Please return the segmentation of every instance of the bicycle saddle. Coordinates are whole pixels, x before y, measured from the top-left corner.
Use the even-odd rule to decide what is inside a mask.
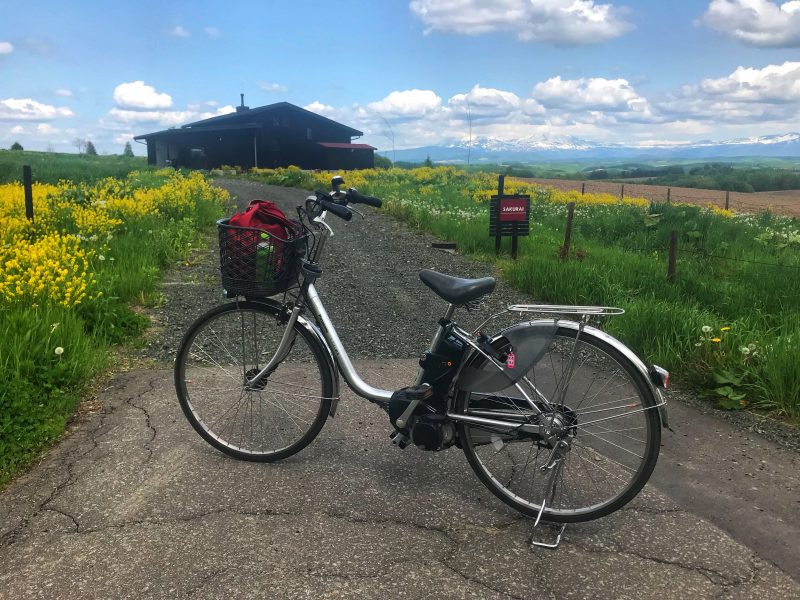
[[[494,290],[496,282],[493,277],[488,277],[476,279],[464,279],[446,275],[429,269],[425,269],[419,272],[420,280],[443,299],[452,304],[461,305],[490,293]]]

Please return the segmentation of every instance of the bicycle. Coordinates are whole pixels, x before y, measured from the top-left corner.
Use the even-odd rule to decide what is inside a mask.
[[[234,458],[255,461],[278,461],[299,452],[317,436],[329,417],[334,417],[339,399],[339,374],[354,393],[386,410],[392,427],[391,442],[402,449],[411,443],[428,452],[460,447],[478,478],[499,499],[525,515],[559,523],[587,521],[607,515],[633,500],[648,480],[658,459],[661,426],[668,427],[665,394],[669,373],[656,365],[647,366],[624,344],[591,324],[593,319],[625,312],[614,307],[514,305],[486,319],[474,332],[463,330],[452,317],[459,306],[471,310],[496,287],[494,278],[462,279],[427,270],[420,271],[422,282],[448,304],[412,384],[400,390],[381,390],[364,382],[355,369],[313,284],[322,273],[320,262],[326,241],[334,234],[326,220],[328,213],[350,221],[356,203],[380,208],[381,200],[360,194],[336,176],[330,193],[317,192],[296,209],[301,233],[291,240],[271,239],[265,256],[272,261],[267,281],[256,281],[259,245],[240,243],[249,233],[219,220],[222,281],[227,295],[236,299],[216,307],[197,319],[184,336],[175,365],[175,384],[181,407],[194,429],[212,446]],[[493,319],[507,314],[536,315],[489,336],[482,331]],[[283,299],[267,298],[283,292]]]

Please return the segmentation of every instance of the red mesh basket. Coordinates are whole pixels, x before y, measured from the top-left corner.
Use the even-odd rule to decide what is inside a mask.
[[[297,258],[303,254],[305,246],[305,235],[290,239],[282,239],[260,229],[228,225],[228,218],[217,222],[219,233],[220,262],[222,285],[228,296],[265,297],[284,292],[297,282]]]

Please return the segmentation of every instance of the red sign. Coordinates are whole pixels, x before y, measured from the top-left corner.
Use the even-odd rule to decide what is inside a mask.
[[[528,220],[527,207],[527,199],[509,198],[500,200],[499,220],[502,222],[506,222],[521,221],[525,222]]]

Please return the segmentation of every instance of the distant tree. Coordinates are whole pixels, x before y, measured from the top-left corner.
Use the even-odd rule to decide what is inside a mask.
[[[134,155],[131,144],[128,140],[125,145],[123,152],[123,156],[128,157],[133,157]]]
[[[382,169],[388,169],[392,167],[392,161],[387,157],[380,155],[375,155],[374,162],[375,168]]]
[[[433,167],[433,163],[429,155],[428,154],[424,163],[424,166],[429,167]]]
[[[23,150],[23,146],[18,142],[16,141],[11,145],[10,150],[14,150],[21,151]]]
[[[86,140],[85,140],[81,138],[76,138],[72,141],[72,145],[75,146],[79,154],[83,154],[87,144]]]
[[[85,151],[88,156],[97,156],[97,152],[94,145],[91,141],[87,141]]]

